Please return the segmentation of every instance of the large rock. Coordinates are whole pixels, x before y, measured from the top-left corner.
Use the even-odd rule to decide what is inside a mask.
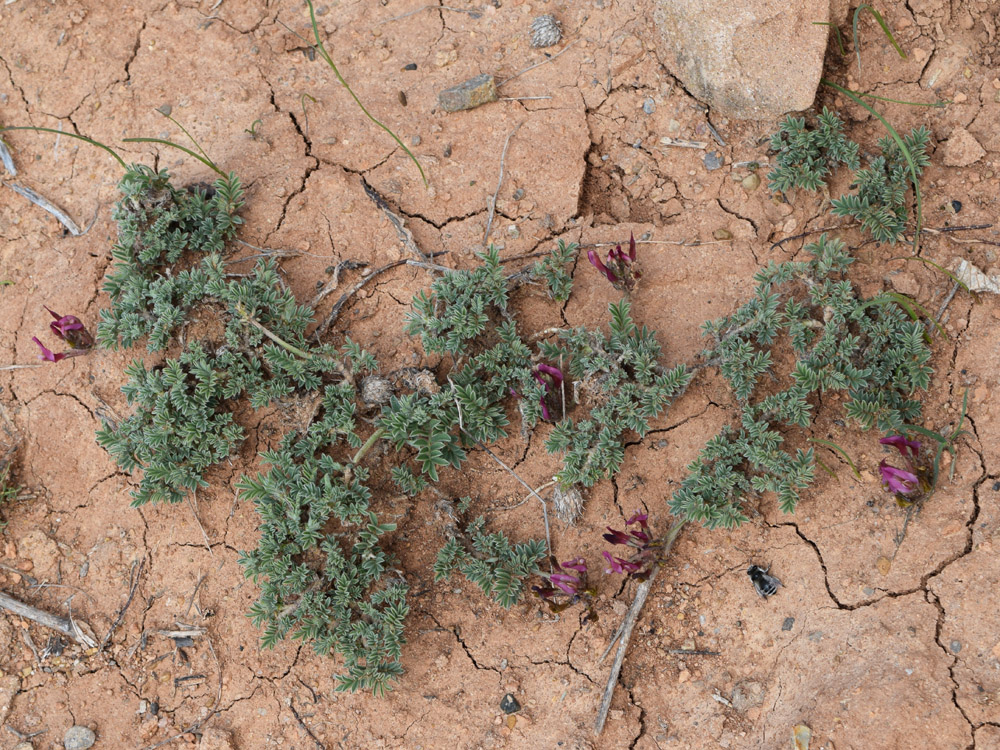
[[[812,105],[820,78],[828,37],[828,23],[830,15],[830,0],[802,0],[798,2],[771,0],[655,0],[655,18],[663,43],[662,60],[690,93],[712,107],[714,113],[739,119],[769,119],[787,112],[804,110]]]

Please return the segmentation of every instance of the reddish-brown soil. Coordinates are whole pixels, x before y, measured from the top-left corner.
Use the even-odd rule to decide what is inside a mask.
[[[20,618],[0,615],[0,697],[1,749],[36,731],[34,748],[60,748],[65,729],[79,723],[97,731],[97,748],[147,748],[198,723],[199,729],[168,746],[256,748],[788,748],[796,723],[812,727],[814,748],[1000,748],[1000,420],[999,300],[958,292],[943,315],[947,335],[934,338],[934,383],[924,399],[926,426],[942,430],[955,423],[968,388],[968,435],[959,441],[954,471],[900,536],[905,514],[877,483],[878,437],[842,425],[838,403],[820,403],[813,435],[843,445],[862,469],[860,481],[831,452],[819,454],[838,477],[821,473],[794,515],[782,515],[768,499],[738,532],[685,529],[640,618],[602,738],[591,729],[610,663],[598,659],[632,599],[634,585],[598,573],[600,621],[585,625],[574,608],[556,617],[531,600],[505,612],[459,578],[435,584],[430,566],[442,540],[433,498],[404,499],[384,484],[378,510],[399,524],[391,544],[412,587],[403,678],[385,699],[333,692],[337,663],[294,641],[264,652],[245,613],[257,590],[241,573],[236,556],[256,543],[257,513],[233,489],[239,474],[258,467],[257,452],[280,437],[282,409],[241,417],[251,437],[191,505],[128,508],[131,483],[92,438],[102,416],[125,415],[123,368],[140,352],[99,352],[44,367],[0,371],[0,410],[19,442],[13,477],[38,496],[4,508],[0,588],[13,597],[108,633],[137,575],[135,597],[103,653],[68,645],[60,656],[36,657],[52,634]],[[302,302],[311,299],[338,260],[354,259],[377,265],[408,256],[390,222],[362,190],[363,177],[403,215],[419,246],[449,266],[468,267],[481,249],[505,140],[514,128],[490,237],[507,259],[551,248],[557,237],[589,244],[641,237],[642,278],[632,312],[658,333],[667,365],[690,359],[701,350],[700,322],[730,312],[749,293],[756,268],[800,255],[804,240],[773,242],[838,223],[823,196],[799,191],[788,205],[741,185],[748,161],[768,161],[766,137],[777,124],[711,121],[729,145],[715,144],[704,112],[659,63],[648,6],[629,1],[451,3],[478,14],[423,7],[423,0],[333,0],[320,18],[328,48],[361,99],[411,146],[430,176],[427,190],[401,149],[363,117],[328,68],[307,56],[308,18],[297,2],[8,2],[0,7],[0,115],[3,124],[62,127],[117,146],[124,136],[181,136],[155,110],[166,104],[216,161],[247,184],[244,241],[299,253],[281,260],[285,279]],[[922,257],[948,267],[957,256],[989,268],[997,261],[1000,94],[995,4],[986,0],[914,0],[880,4],[908,58],[900,59],[867,15],[861,24],[863,71],[831,41],[826,76],[894,100],[951,101],[943,110],[879,104],[898,130],[926,123],[937,148],[923,182],[927,226],[992,225],[975,231],[924,235]],[[100,291],[116,229],[110,217],[120,171],[107,154],[70,139],[16,132],[8,136],[23,182],[59,205],[90,231],[77,238],[7,188],[0,189],[0,281],[0,365],[36,363],[34,336],[46,336],[45,304],[94,325],[107,299]],[[641,506],[665,529],[667,499],[704,441],[735,415],[734,402],[720,377],[705,372],[647,437],[630,445],[621,474],[594,487],[578,525],[552,528],[557,557],[583,555],[599,572],[602,530]],[[328,339],[362,341],[388,370],[426,362],[419,345],[401,332],[408,301],[430,278],[420,269],[402,267],[383,275],[351,300]],[[540,508],[511,477],[477,453],[462,472],[443,475],[442,492],[474,497],[474,508],[517,540],[543,536]],[[936,313],[952,286],[945,274],[908,257],[909,247],[868,245],[855,227],[837,233],[858,250],[852,277],[869,293],[896,288]],[[485,71],[505,79],[546,57],[527,45],[530,20],[545,11],[561,17],[570,49],[500,88],[506,100],[454,115],[435,111],[437,91]],[[519,291],[514,302],[530,329],[599,323],[616,294],[584,261],[576,266],[573,296],[562,311],[536,290]],[[527,444],[515,433],[494,450],[534,486],[545,483],[557,464],[543,447],[545,427]],[[125,157],[169,168],[181,185],[212,177],[203,166],[174,152],[123,143]],[[818,100],[847,116],[850,134],[870,153],[884,130],[864,111],[821,89]],[[944,166],[949,138],[964,128],[987,152],[965,168]],[[744,572],[749,562],[770,565],[785,586],[767,602],[757,598]],[[701,150],[664,147],[661,136],[707,142],[726,159],[723,168],[707,171]],[[160,633],[181,622],[206,631],[182,650]],[[524,708],[509,718],[498,707],[509,691]],[[318,308],[324,316],[356,270]],[[678,655],[675,649],[713,650],[717,655]]]

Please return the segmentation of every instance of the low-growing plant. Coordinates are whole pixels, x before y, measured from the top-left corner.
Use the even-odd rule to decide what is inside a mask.
[[[566,418],[557,425],[546,442],[548,451],[564,453],[563,465],[555,477],[564,486],[579,484],[589,488],[602,478],[616,473],[624,458],[623,437],[630,431],[643,438],[651,422],[687,387],[692,374],[684,364],[665,371],[659,361],[661,350],[654,333],[644,326],[636,326],[631,317],[631,303],[624,299],[610,305],[609,335],[582,328],[559,332],[560,343],[541,343],[541,354],[551,361],[568,361],[568,374],[575,380],[574,391],[585,396],[589,403],[589,413],[582,419]]]
[[[525,590],[527,577],[539,572],[538,564],[546,557],[545,543],[537,539],[514,545],[503,532],[486,533],[486,519],[480,516],[467,523],[453,518],[448,539],[439,552],[434,567],[435,580],[447,579],[456,569],[504,608],[509,608],[520,600]],[[472,500],[466,496],[455,504],[458,515],[464,515]]]
[[[704,355],[729,382],[743,409],[736,428],[728,427],[707,443],[669,504],[679,517],[699,521],[710,527],[732,527],[748,520],[740,505],[743,498],[767,491],[776,492],[781,510],[792,513],[802,490],[814,480],[813,448],[791,454],[781,448],[788,427],[806,428],[812,423],[812,395],[830,390],[846,392],[845,413],[865,430],[874,426],[885,432],[901,429],[903,424],[920,416],[920,403],[911,396],[928,386],[931,370],[927,363],[932,355],[923,338],[924,329],[897,306],[880,297],[864,300],[842,275],[852,261],[842,242],[824,236],[806,248],[814,257],[804,262],[772,263],[754,276],[759,285],[752,300],[731,315],[705,324],[704,329],[716,342]],[[795,359],[790,371],[790,385],[782,391],[761,387],[761,377],[772,371],[773,352],[777,344],[788,345]]]
[[[326,386],[320,415],[300,434],[287,434],[276,449],[261,454],[270,469],[257,477],[243,476],[236,485],[244,497],[253,501],[261,519],[261,537],[256,550],[242,553],[239,560],[246,573],[262,590],[248,615],[263,630],[262,645],[272,647],[285,636],[311,640],[317,653],[326,654],[335,651],[343,657],[347,673],[337,676],[339,690],[369,689],[381,695],[402,672],[400,663],[405,618],[408,612],[405,581],[391,571],[392,558],[380,546],[381,539],[395,529],[395,524],[381,523],[371,507],[371,492],[366,485],[368,471],[359,464],[375,441],[361,442],[355,418],[355,389],[348,383]]]
[[[536,263],[532,269],[532,277],[546,281],[551,298],[558,302],[566,302],[569,298],[572,287],[572,277],[571,270],[576,257],[578,246],[575,242],[567,244],[560,238],[556,247],[544,258]]]
[[[149,351],[180,350],[157,364],[132,363],[123,391],[136,412],[99,430],[98,439],[125,471],[144,471],[132,503],[177,502],[206,483],[205,472],[234,453],[245,435],[235,418],[237,398],[256,409],[281,399],[304,398],[316,405],[307,422],[260,455],[268,469],[241,477],[236,486],[261,515],[260,541],[239,557],[245,572],[261,589],[249,615],[262,630],[265,648],[287,637],[309,640],[319,653],[336,653],[343,662],[337,688],[384,693],[401,674],[408,586],[391,552],[395,525],[380,519],[381,499],[369,485],[370,457],[377,444],[395,484],[408,495],[422,494],[448,468],[458,469],[472,451],[504,438],[519,413],[521,433],[554,421],[545,446],[564,458],[555,480],[560,493],[588,486],[619,471],[629,437],[647,435],[653,421],[685,391],[696,371],[714,365],[728,381],[741,407],[736,420],[706,445],[669,503],[681,519],[663,539],[653,538],[645,514],[636,513],[621,532],[609,528],[606,540],[629,549],[628,556],[605,553],[611,571],[645,579],[655,571],[663,551],[687,520],[731,527],[745,520],[743,501],[762,492],[775,492],[781,508],[790,512],[815,474],[812,448],[787,452],[782,444],[811,424],[815,395],[830,390],[846,393],[845,413],[863,427],[900,432],[920,417],[914,392],[927,387],[930,372],[923,328],[888,294],[863,300],[845,276],[852,260],[841,242],[824,236],[808,248],[811,260],[773,264],[757,273],[754,297],[732,314],[703,326],[712,341],[699,363],[664,368],[655,332],[634,322],[628,299],[610,305],[607,334],[598,327],[563,330],[533,351],[522,337],[509,300],[514,283],[491,246],[474,269],[445,272],[415,298],[405,327],[438,362],[425,378],[393,392],[379,414],[358,419],[358,375],[378,372],[375,359],[348,338],[340,348],[305,338],[314,315],[285,288],[271,259],[262,260],[246,275],[227,273],[227,246],[241,220],[242,188],[235,175],[225,175],[207,156],[179,146],[221,175],[212,189],[178,189],[166,173],[126,164],[112,151],[126,169],[115,214],[120,231],[106,288],[112,303],[98,327],[98,342],[111,349],[145,342]],[[583,558],[554,563],[547,574],[538,567],[550,551],[542,540],[513,541],[482,516],[467,521],[470,498],[444,505],[449,522],[433,570],[437,581],[458,571],[500,605],[509,608],[522,598],[533,574],[544,580],[535,592],[556,611],[581,601],[594,614]],[[781,141],[788,186],[858,156],[827,112],[817,137],[792,120]],[[564,301],[570,294],[575,247],[561,244],[531,272],[548,283],[553,300]],[[632,292],[638,277],[634,237],[627,252],[618,244],[604,262],[592,253],[591,262],[618,290]],[[75,347],[85,331],[74,317],[54,315],[53,331]],[[784,389],[765,379],[779,363],[791,360]],[[948,436],[940,436],[938,458],[961,433],[961,424]]]
[[[797,187],[815,191],[822,185],[838,164],[844,164],[854,171],[859,168],[859,146],[847,138],[843,131],[843,123],[837,115],[824,107],[816,128],[807,129],[805,119],[788,116],[771,138],[770,147],[775,153],[776,168],[768,174],[770,190],[787,192]]]
[[[845,195],[832,201],[833,213],[838,216],[847,216],[859,221],[864,229],[877,241],[895,243],[903,232],[909,215],[905,199],[911,180],[910,166],[894,140],[888,136],[879,140],[880,155],[871,160],[867,167],[856,172],[852,186],[858,193]],[[930,162],[926,151],[930,141],[930,131],[921,125],[902,137],[918,176]]]
[[[906,197],[909,187],[913,185],[918,207],[918,226],[920,200],[918,179],[929,162],[926,152],[930,141],[930,132],[923,126],[914,129],[907,135],[899,136],[882,117],[856,95],[830,83],[834,87],[875,114],[887,127],[889,135],[879,140],[880,154],[871,159],[866,169],[860,168],[859,146],[844,135],[843,124],[838,116],[824,107],[816,128],[808,130],[804,118],[788,117],[771,139],[771,148],[775,153],[776,168],[769,174],[769,185],[772,190],[786,192],[793,188],[803,188],[814,191],[823,186],[837,164],[843,164],[855,172],[852,187],[857,193],[844,195],[831,201],[834,215],[853,217],[876,241],[894,243],[902,236],[908,216]]]

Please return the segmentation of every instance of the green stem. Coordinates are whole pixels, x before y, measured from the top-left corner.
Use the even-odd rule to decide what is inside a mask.
[[[359,449],[352,459],[351,464],[355,465],[359,463],[382,437],[386,434],[386,428],[380,428],[375,431]]]
[[[404,151],[417,167],[425,186],[429,184],[425,174],[417,158],[392,130],[372,115],[367,109],[343,77],[321,41],[312,0],[305,0],[309,8],[311,22],[314,33],[317,48],[324,60],[332,70],[338,80],[345,88],[367,118],[390,135],[393,139]]]
[[[258,329],[267,337],[275,343],[292,353],[305,359],[311,359],[314,355],[285,341],[264,326],[251,316],[244,312],[242,315],[243,319]]]

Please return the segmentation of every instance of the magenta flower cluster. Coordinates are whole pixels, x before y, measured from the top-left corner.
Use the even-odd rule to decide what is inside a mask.
[[[620,244],[608,252],[606,262],[602,262],[597,253],[593,250],[588,251],[588,258],[592,264],[607,277],[608,281],[618,289],[625,291],[631,291],[634,287],[637,280],[641,275],[636,269],[634,265],[637,256],[634,235],[630,233],[629,251],[626,255]]]
[[[62,316],[47,307],[45,307],[54,320],[50,324],[50,329],[56,336],[71,346],[70,351],[55,353],[50,350],[36,337],[31,338],[37,344],[40,350],[40,360],[52,362],[58,362],[66,358],[84,355],[91,349],[94,343],[93,338],[78,317],[70,315]]]
[[[648,514],[636,512],[626,523],[626,530],[616,530],[607,526],[608,533],[603,535],[604,539],[612,544],[630,547],[636,550],[627,558],[615,556],[606,551],[602,553],[608,564],[607,573],[617,573],[631,576],[639,580],[645,580],[651,574],[657,558],[657,546],[653,541],[648,524]],[[637,523],[638,528],[629,531],[627,527]]]
[[[540,403],[542,411],[542,417],[547,421],[551,421],[551,416],[549,411],[545,402],[545,398],[552,389],[560,387],[564,379],[561,371],[556,367],[542,363],[541,362],[533,373],[534,377],[544,389],[544,393],[540,398]]]
[[[573,603],[585,591],[587,567],[585,558],[579,557],[561,563],[553,561],[553,572],[541,575],[548,580],[548,585],[531,587],[535,593],[552,607],[557,605],[556,600],[561,594],[570,598],[566,606]]]
[[[907,439],[900,435],[884,437],[879,443],[896,448],[907,464],[908,471],[889,465],[884,458],[879,465],[880,475],[884,488],[899,495],[908,495],[922,488],[922,483],[919,476],[922,472],[916,463],[919,454],[920,446],[918,442]]]

